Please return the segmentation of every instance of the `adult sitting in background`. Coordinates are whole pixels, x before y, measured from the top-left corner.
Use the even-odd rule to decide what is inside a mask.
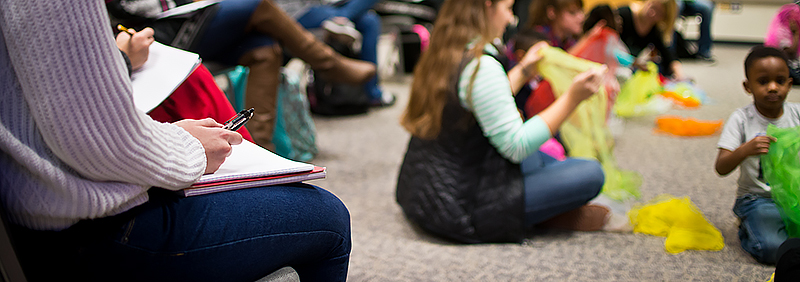
[[[201,63],[169,97],[147,114],[154,119],[161,122],[176,122],[183,119],[196,119],[211,118],[220,122],[225,121],[237,114],[226,95],[220,90],[211,74],[205,66]],[[132,29],[128,29],[129,32],[120,32],[116,38],[117,47],[128,57],[131,72],[140,69],[149,57],[149,47],[154,41],[153,35],[154,31],[150,28],[146,28],[138,32]],[[242,127],[238,131],[245,140],[255,142],[246,128]]]
[[[622,20],[620,37],[633,55],[636,56],[652,47],[660,55],[659,70],[663,75],[679,80],[684,80],[685,77],[682,71],[682,65],[671,50],[667,47],[673,33],[674,27],[674,21],[676,17],[676,5],[674,0],[647,0],[643,2],[636,2],[632,3],[628,6],[618,7],[618,14]]]
[[[581,26],[584,21],[583,3],[582,0],[540,0],[530,4],[528,11],[526,27],[518,33],[527,33],[534,32],[545,35],[550,46],[558,47],[567,50],[576,44],[577,40],[583,33]],[[537,77],[532,80],[531,87],[523,86],[521,95],[514,96],[518,106],[526,117],[538,113],[536,112],[525,112],[525,106],[523,105],[534,103],[541,109],[548,107],[556,98],[549,83]],[[520,34],[520,36],[525,36],[525,34]]]
[[[711,48],[713,44],[713,41],[711,33],[711,26],[715,4],[713,1],[707,0],[676,0],[677,10],[677,15],[688,17],[699,15],[701,20],[699,28],[699,37],[697,42],[698,48],[696,56],[700,59],[713,62],[714,60],[711,53]],[[672,48],[678,48],[674,45],[678,40],[673,40]]]
[[[582,40],[585,40],[583,25],[585,21],[585,14],[583,10],[583,4],[582,0],[543,0],[533,2],[530,6],[528,18],[528,28],[543,34],[547,36],[550,45],[568,51]],[[548,106],[555,100],[555,96],[552,91],[548,82],[538,79],[538,87],[534,88],[531,94],[524,103],[526,104],[535,103],[542,109]],[[585,33],[599,32],[604,23],[600,23],[591,31]]]
[[[578,104],[598,90],[603,71],[593,70],[579,75],[569,89],[547,109],[525,122],[517,112],[512,93],[535,75],[536,64],[540,58],[537,51],[546,43],[536,45],[507,73],[496,57],[502,54],[491,42],[502,35],[506,27],[513,19],[511,8],[514,0],[449,0],[444,3],[435,23],[430,45],[415,69],[409,102],[400,122],[412,135],[398,178],[396,196],[407,218],[431,233],[465,243],[520,241],[526,228],[539,224],[581,230],[601,230],[610,214],[606,207],[585,204],[598,194],[604,182],[603,171],[597,161],[570,159],[560,162],[536,150],[562,123]]]
[[[288,49],[291,53],[309,64],[314,71],[328,80],[353,84],[363,84],[374,77],[377,68],[372,63],[345,58],[316,38],[270,0],[225,0],[195,12],[186,17],[174,17],[156,20],[155,17],[167,7],[171,8],[191,3],[191,0],[136,0],[132,1],[110,0],[107,4],[110,13],[119,20],[134,27],[153,26],[156,40],[169,45],[198,53],[205,60],[219,62],[230,65],[242,65],[250,67],[246,88],[245,108],[254,108],[257,114],[247,125],[257,144],[272,148],[272,135],[274,131],[276,112],[277,92],[283,58],[281,47]]]
[[[381,31],[381,19],[375,12],[369,10],[379,0],[349,0],[331,1],[309,0],[274,0],[276,4],[297,20],[306,29],[324,28],[331,35],[331,40],[336,40],[355,49],[360,49],[359,55],[361,60],[377,64],[377,49],[378,41]],[[393,105],[396,100],[396,96],[384,92],[378,85],[378,77],[376,76],[366,83],[364,87],[372,105],[379,107]],[[335,2],[326,6],[322,2]]]
[[[204,174],[216,171],[231,151],[231,145],[242,142],[242,137],[210,119],[181,121],[171,124],[154,121],[134,106],[127,69],[108,27],[109,20],[101,1],[53,1],[1,0],[0,5],[0,135],[0,198],[11,223],[9,229],[28,281],[254,281],[286,265],[292,266],[303,281],[345,281],[350,253],[350,229],[348,212],[342,202],[329,192],[309,185],[281,186],[238,190],[180,199],[173,191],[187,187]],[[71,32],[68,37],[58,36],[66,31]]]

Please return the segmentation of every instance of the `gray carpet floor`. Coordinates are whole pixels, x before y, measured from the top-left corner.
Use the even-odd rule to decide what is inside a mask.
[[[396,179],[409,136],[397,122],[406,104],[411,77],[406,76],[383,80],[383,88],[398,95],[398,103],[392,107],[372,110],[366,115],[332,118],[315,116],[320,154],[312,163],[328,167],[328,179],[312,182],[333,192],[343,200],[351,212],[353,245],[349,275],[349,281],[766,281],[775,268],[759,264],[740,248],[736,220],[731,210],[734,201],[738,170],[726,177],[719,177],[713,169],[718,136],[685,138],[653,133],[655,116],[626,119],[616,140],[615,154],[621,168],[639,172],[643,178],[641,202],[665,193],[677,196],[687,196],[724,235],[725,248],[720,251],[686,251],[675,255],[665,252],[665,238],[634,233],[580,232],[541,230],[532,234],[521,244],[498,244],[464,245],[451,243],[431,236],[414,227],[404,217],[394,197]],[[697,110],[672,110],[667,113],[707,120],[726,119],[734,109],[752,102],[752,98],[742,88],[744,58],[750,46],[717,44],[713,50],[718,60],[716,64],[684,62],[684,72],[695,79],[713,101]],[[788,100],[796,102],[800,101],[797,94],[791,93]]]

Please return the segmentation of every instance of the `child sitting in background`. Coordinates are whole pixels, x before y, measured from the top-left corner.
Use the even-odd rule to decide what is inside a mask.
[[[719,152],[715,165],[716,172],[723,177],[740,166],[740,176],[738,180],[737,198],[733,210],[740,221],[739,234],[742,248],[760,262],[767,264],[776,264],[778,247],[788,238],[778,207],[772,199],[770,186],[765,182],[761,168],[760,156],[768,152],[770,145],[776,139],[765,135],[768,124],[783,128],[800,126],[800,104],[784,103],[792,84],[792,79],[789,73],[788,58],[783,51],[772,47],[756,46],[750,52],[744,62],[746,78],[743,83],[744,89],[753,96],[753,103],[737,110],[731,115],[724,127],[718,143]]]
[[[532,29],[545,35],[550,45],[568,50],[575,44],[583,32],[582,27],[585,17],[583,10],[583,1],[579,0],[542,0],[534,1],[530,6],[527,28]]]
[[[515,95],[515,99],[517,106],[523,113],[523,115],[526,119],[533,116],[552,103],[555,99],[552,93],[549,83],[537,77],[522,86],[521,90]],[[508,56],[512,64],[514,64],[523,58],[529,49],[534,45],[539,42],[547,40],[547,36],[531,29],[525,29],[516,33],[510,40]],[[534,103],[541,106],[534,109],[527,106],[527,103]],[[529,102],[529,100],[541,100],[534,102]],[[536,96],[537,93],[543,93],[542,95]]]
[[[534,116],[552,104],[555,100],[552,88],[549,82],[537,76],[537,77],[524,84],[515,96],[515,101],[525,120]],[[532,47],[539,42],[547,40],[547,36],[539,32],[529,29],[518,32],[511,39],[509,59],[514,63],[522,59]],[[541,151],[558,160],[565,160],[566,151],[560,142],[558,133],[554,132],[554,137],[545,142],[539,149]]]

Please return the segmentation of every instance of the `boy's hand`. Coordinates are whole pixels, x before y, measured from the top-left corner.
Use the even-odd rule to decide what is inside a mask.
[[[205,150],[207,161],[205,173],[212,173],[216,171],[230,154],[232,150],[231,145],[236,145],[242,143],[242,136],[236,132],[222,128],[223,125],[218,123],[210,118],[199,120],[193,120],[187,119],[176,122],[174,124],[184,129],[200,141]]]
[[[766,154],[769,151],[770,143],[777,141],[775,137],[767,136],[757,136],[741,146],[740,149],[745,156],[749,156]]]

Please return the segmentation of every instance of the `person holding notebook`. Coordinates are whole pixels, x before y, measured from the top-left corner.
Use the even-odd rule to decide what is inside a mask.
[[[303,281],[342,281],[346,279],[351,246],[349,215],[343,203],[331,193],[310,185],[275,186],[237,190],[180,199],[175,191],[189,186],[206,173],[214,172],[243,137],[210,119],[158,123],[135,108],[132,99],[130,82],[124,61],[114,42],[103,3],[99,1],[50,2],[14,0],[0,0],[0,178],[0,200],[10,223],[9,229],[22,265],[30,281],[72,280],[77,281],[255,281],[284,266],[292,266]]]
[[[225,94],[218,86],[213,76],[204,65],[199,64],[171,94],[157,106],[148,112],[149,117],[161,122],[174,122],[184,119],[195,119],[210,118],[222,122],[237,114],[235,110]],[[150,47],[154,42],[154,30],[148,27],[138,31],[131,29],[117,33],[115,40],[118,47],[128,62],[128,70],[131,74],[143,66],[150,56]],[[244,126],[236,131],[241,134],[243,138],[251,142],[255,142],[249,132]]]

